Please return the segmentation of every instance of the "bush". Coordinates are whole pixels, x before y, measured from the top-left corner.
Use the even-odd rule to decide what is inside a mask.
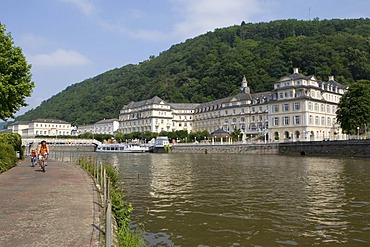
[[[0,144],[0,173],[1,173],[13,167],[17,164],[17,159],[13,146],[9,144],[1,143]]]
[[[14,150],[15,151],[19,151],[20,153],[20,157],[23,157],[22,140],[20,135],[15,133],[0,133],[0,143],[8,144],[12,146]]]

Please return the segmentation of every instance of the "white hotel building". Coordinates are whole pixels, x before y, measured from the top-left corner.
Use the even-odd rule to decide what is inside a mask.
[[[16,122],[7,127],[14,133],[20,134],[22,138],[31,138],[40,135],[48,136],[52,136],[71,135],[73,128],[70,123],[62,120],[54,119],[37,119],[32,121]]]
[[[133,132],[140,132],[149,131],[154,132],[182,130],[197,132],[206,130],[211,133],[217,130],[222,129],[230,133],[239,128],[246,138],[264,135],[268,140],[313,141],[332,139],[345,139],[336,121],[336,111],[339,100],[348,87],[337,83],[332,75],[327,82],[317,80],[315,76],[306,76],[299,74],[298,69],[294,68],[293,74],[283,77],[275,83],[272,91],[251,94],[246,78],[244,77],[238,94],[229,97],[200,104],[178,104],[168,103],[157,97],[147,100],[136,102],[132,102],[122,108],[119,119],[119,130],[125,134]]]
[[[189,132],[193,132],[193,118],[194,110],[199,104],[168,103],[157,96],[156,96],[151,99],[137,102],[132,102],[124,106],[120,112],[119,119],[119,129],[122,133],[126,134],[134,132],[143,132],[147,131],[152,132],[157,132],[166,131],[170,132],[178,130],[186,130]]]

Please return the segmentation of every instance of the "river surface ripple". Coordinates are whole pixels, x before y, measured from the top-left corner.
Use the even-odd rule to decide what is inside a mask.
[[[116,165],[120,172],[127,201],[131,202],[134,208],[132,216],[133,226],[141,225],[144,230],[145,240],[148,246],[315,246],[370,246],[370,160],[363,158],[292,157],[272,155],[199,154],[105,154],[97,156],[104,161]]]

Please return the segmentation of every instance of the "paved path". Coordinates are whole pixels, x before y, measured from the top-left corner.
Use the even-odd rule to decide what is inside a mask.
[[[0,247],[16,246],[18,247],[49,246],[98,246],[99,238],[99,210],[100,206],[97,193],[92,179],[81,169],[75,165],[64,163],[57,161],[49,161],[44,174],[38,167],[31,167],[28,156],[25,161],[23,161],[17,166],[0,175]]]

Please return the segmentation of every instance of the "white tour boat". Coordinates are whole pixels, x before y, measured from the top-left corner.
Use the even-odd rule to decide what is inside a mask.
[[[123,144],[104,144],[97,146],[96,151],[97,152],[114,153],[112,152],[123,153],[142,153],[147,152],[149,151],[149,147],[139,145],[135,143],[131,144],[125,143],[121,143]]]

